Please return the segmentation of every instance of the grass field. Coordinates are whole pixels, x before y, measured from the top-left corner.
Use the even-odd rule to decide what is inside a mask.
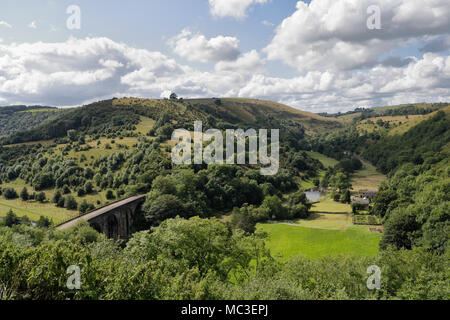
[[[374,166],[368,162],[361,159],[363,165],[363,169],[358,171],[352,176],[351,182],[354,191],[367,190],[378,190],[380,183],[386,180],[386,176],[378,172]]]
[[[311,210],[312,211],[320,212],[341,213],[345,212],[350,213],[352,212],[351,208],[349,204],[345,204],[338,202],[335,201],[328,196],[327,196],[320,198],[319,202],[314,204]]]
[[[379,233],[373,233],[369,232],[367,227],[357,226],[352,226],[345,230],[330,230],[314,228],[307,228],[293,225],[277,224],[259,224],[258,228],[268,233],[269,237],[267,241],[267,246],[273,255],[278,255],[285,260],[296,255],[300,255],[310,258],[315,258],[343,254],[351,254],[359,256],[375,256],[378,252],[378,246],[381,236]]]
[[[38,221],[41,215],[48,218],[57,224],[64,221],[79,214],[78,211],[69,211],[63,208],[57,208],[54,204],[50,203],[42,203],[31,201],[25,202],[20,199],[8,200],[3,199],[5,198],[0,198],[0,215],[1,217],[5,216],[8,211],[11,210],[19,217],[26,216],[32,221]]]
[[[331,167],[333,167],[338,164],[338,161],[334,159],[328,157],[324,155],[317,152],[306,152],[311,158],[319,160],[326,168]]]
[[[352,226],[352,218],[351,214],[331,214],[313,213],[310,218],[298,220],[294,222],[302,227],[335,230],[345,230]]]

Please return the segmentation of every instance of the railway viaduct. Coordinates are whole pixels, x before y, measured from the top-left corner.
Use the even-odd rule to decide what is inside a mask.
[[[117,201],[98,209],[89,212],[83,215],[76,217],[61,224],[55,227],[58,230],[66,230],[84,221],[88,222],[94,229],[112,239],[126,239],[130,234],[132,226],[136,216],[136,213],[139,207],[145,200],[145,195],[139,195]]]

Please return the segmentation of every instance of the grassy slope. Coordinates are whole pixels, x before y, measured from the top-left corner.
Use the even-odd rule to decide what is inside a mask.
[[[351,183],[354,191],[367,190],[378,190],[380,183],[386,180],[386,176],[377,171],[373,165],[368,162],[361,159],[363,165],[363,169],[358,171],[352,176]]]
[[[343,126],[339,121],[333,118],[327,118],[311,113],[292,108],[283,104],[269,101],[239,98],[221,98],[222,105],[218,106],[215,103],[216,99],[200,99],[184,100],[187,102],[202,105],[205,111],[215,112],[220,114],[238,119],[242,122],[251,123],[255,121],[257,116],[265,116],[270,115],[278,119],[291,120],[295,121],[304,126],[308,135],[315,135],[326,130],[330,131],[339,129]]]
[[[292,225],[276,224],[261,224],[257,226],[269,234],[269,238],[267,242],[268,247],[274,255],[280,255],[282,258],[287,259],[295,255],[302,255],[306,257],[313,258],[342,254],[352,254],[360,256],[375,256],[378,252],[378,244],[382,235],[375,233],[370,233],[366,227],[353,226],[345,230],[328,230],[312,228],[306,228]]]

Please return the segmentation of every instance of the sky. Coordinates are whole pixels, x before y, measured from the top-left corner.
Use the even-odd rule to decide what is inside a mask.
[[[172,91],[185,98],[212,97],[242,97],[272,100],[311,112],[344,112],[355,108],[421,102],[450,102],[450,0],[204,0],[69,0],[2,0],[0,4],[0,105],[25,104],[29,105],[76,106],[103,99],[127,96],[154,98],[168,97]]]

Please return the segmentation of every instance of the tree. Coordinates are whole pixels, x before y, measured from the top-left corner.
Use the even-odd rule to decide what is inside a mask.
[[[37,194],[36,199],[38,201],[42,203],[45,202],[46,198],[46,194],[43,192],[41,192]]]
[[[24,187],[21,192],[20,195],[20,196],[23,201],[27,201],[29,199],[29,195],[28,191],[26,187]]]
[[[11,226],[16,225],[20,224],[20,220],[14,212],[10,209],[7,213],[3,220],[3,224],[8,227],[13,227]]]
[[[11,200],[9,199],[14,199],[18,198],[17,192],[12,188],[6,188],[3,190],[3,194],[5,198]]]
[[[261,206],[263,208],[265,208],[269,210],[270,217],[274,220],[279,220],[288,219],[289,217],[287,210],[283,207],[282,202],[279,197],[275,195],[276,196],[266,196]]]
[[[177,216],[185,217],[185,211],[184,207],[182,203],[176,196],[168,194],[164,194],[154,199],[147,199],[142,208],[143,213],[147,223],[153,226],[157,226],[167,219],[174,218]]]
[[[106,194],[106,197],[108,200],[112,200],[116,198],[114,192],[112,190],[108,190]]]
[[[252,234],[255,232],[256,228],[256,220],[252,213],[252,208],[249,209],[249,206],[245,205],[244,205],[244,207],[240,209],[238,208],[234,208],[231,217],[231,225],[233,229],[240,229],[247,233],[248,234]]]
[[[177,100],[178,98],[178,97],[176,93],[172,93],[170,96],[170,100]]]
[[[380,248],[384,249],[391,245],[395,246],[398,249],[411,249],[413,246],[414,237],[414,233],[420,229],[420,225],[417,223],[416,218],[413,213],[409,210],[405,208],[400,207],[393,211],[387,220],[384,224],[384,229],[383,236],[380,242]]]
[[[72,130],[68,130],[67,133],[67,135],[71,142],[72,140],[72,142],[76,141],[77,134],[76,130],[70,129]]]
[[[71,210],[76,210],[78,206],[77,202],[73,196],[69,195],[65,197],[64,206],[66,209]]]
[[[62,195],[60,190],[57,190],[54,195],[52,199],[52,203],[58,204],[59,200],[61,199]]]
[[[37,223],[37,227],[39,228],[43,228],[47,229],[51,226],[51,222],[47,217],[41,216],[40,217]]]
[[[92,205],[91,205],[85,200],[83,200],[83,202],[79,204],[78,209],[79,210],[81,214],[83,214],[87,212],[88,212]]]
[[[86,194],[90,194],[93,193],[93,186],[91,182],[89,181],[87,181],[84,186],[84,187]]]

